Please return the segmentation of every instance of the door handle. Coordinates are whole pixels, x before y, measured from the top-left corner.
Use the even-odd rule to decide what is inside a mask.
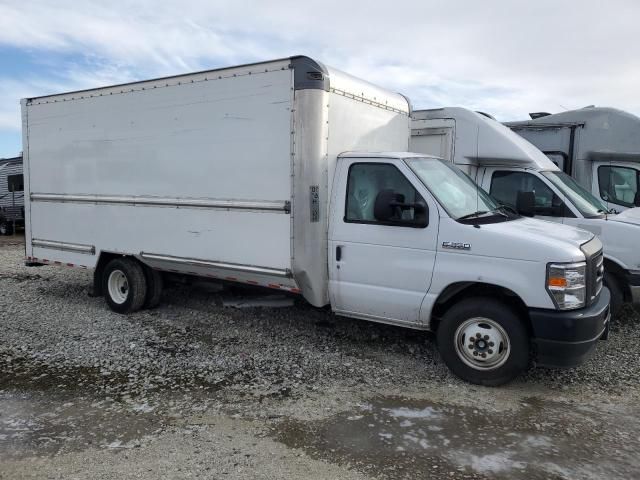
[[[336,256],[335,254],[336,260],[337,262],[341,261],[342,255],[342,246],[337,246],[336,249]]]

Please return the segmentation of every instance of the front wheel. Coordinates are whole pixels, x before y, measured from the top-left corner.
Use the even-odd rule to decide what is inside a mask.
[[[530,352],[530,340],[528,332],[516,313],[506,305],[488,298],[472,298],[461,302],[450,308],[443,317],[437,331],[437,342],[440,353],[445,363],[454,374],[468,382],[481,385],[496,386],[509,382],[524,371],[529,366]]]
[[[624,301],[624,297],[622,289],[619,282],[618,278],[609,272],[606,272],[604,276],[604,285],[609,289],[611,297],[610,304],[611,314],[612,318],[616,318],[619,314],[622,308]]]

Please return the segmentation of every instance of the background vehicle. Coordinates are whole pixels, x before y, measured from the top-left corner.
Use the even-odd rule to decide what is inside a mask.
[[[618,212],[640,205],[639,185],[640,181],[640,118],[624,111],[611,108],[589,107],[555,114],[540,113],[532,114],[532,120],[506,123],[504,124],[536,146],[552,160],[561,170],[575,178],[579,184],[599,198],[610,208]]]
[[[528,366],[533,346],[539,364],[576,365],[584,360],[608,326],[609,292],[602,288],[602,245],[591,233],[561,225],[549,231],[546,223],[507,215],[471,181],[448,162],[407,153],[410,133],[410,109],[407,99],[304,57],[293,58],[86,91],[23,100],[25,171],[28,177],[26,253],[28,264],[57,263],[94,269],[94,288],[116,312],[127,313],[159,302],[163,272],[210,277],[299,293],[314,306],[330,305],[337,314],[436,332],[439,348],[447,365],[463,379],[495,386],[512,378]]]
[[[24,185],[23,175],[22,156],[17,157],[0,159],[0,235],[9,235],[13,234],[15,229],[24,227]]]
[[[599,236],[604,245],[605,267],[605,283],[612,292],[612,309],[617,313],[624,302],[640,303],[640,253],[637,248],[637,240],[640,236],[640,209],[635,208],[618,215],[608,213],[607,207],[563,172],[534,146],[498,122],[484,115],[462,108],[445,108],[413,112],[413,118],[411,149],[417,152],[436,155],[454,162],[472,176],[482,188],[503,204],[525,215],[578,227],[593,232]],[[532,202],[527,205],[527,192]]]

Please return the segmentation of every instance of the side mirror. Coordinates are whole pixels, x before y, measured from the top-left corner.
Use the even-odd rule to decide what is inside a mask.
[[[535,196],[534,192],[530,191],[526,192],[518,191],[517,195],[516,204],[516,209],[520,215],[529,217],[533,217],[535,214]]]
[[[404,202],[404,196],[400,194],[396,194],[392,189],[379,191],[374,204],[374,216],[377,221],[384,222],[390,222],[397,212],[396,207]]]
[[[387,223],[418,227],[426,227],[428,224],[428,210],[425,204],[419,203],[405,203],[405,199],[404,195],[395,193],[393,190],[387,189],[379,192],[374,203],[374,216],[377,221]],[[402,219],[402,212],[409,209],[414,209],[414,220]]]
[[[638,191],[635,193],[634,200],[634,204],[636,207],[640,207],[640,191]]]

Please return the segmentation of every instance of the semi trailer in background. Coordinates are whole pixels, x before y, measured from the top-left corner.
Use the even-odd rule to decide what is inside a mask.
[[[240,282],[297,294],[316,307],[328,306],[339,315],[435,332],[444,362],[461,378],[490,386],[504,383],[526,369],[533,354],[539,364],[567,366],[581,364],[608,328],[610,294],[602,285],[602,244],[591,232],[520,217],[504,211],[450,162],[409,152],[410,110],[408,99],[305,57],[298,57],[24,100],[22,105],[26,187],[26,257],[27,265],[56,264],[94,269],[94,293],[104,295],[110,308],[122,314],[158,304],[166,273]]]
[[[12,235],[16,229],[24,227],[24,194],[23,161],[22,156],[0,159],[0,235]]]
[[[599,236],[604,246],[605,284],[611,292],[612,311],[617,313],[625,301],[640,306],[640,255],[636,243],[640,236],[640,208],[634,208],[617,215],[610,213],[606,205],[565,173],[536,147],[497,121],[485,115],[462,108],[443,108],[413,112],[411,151],[437,156],[454,163],[465,171],[486,191],[502,204],[524,215],[573,226],[590,231]]]
[[[626,209],[640,206],[640,118],[627,112],[611,108],[586,107],[581,109],[554,114],[541,113],[531,114],[532,120],[504,123],[510,128],[536,146],[552,160],[561,170],[575,178],[579,184],[599,198],[608,208],[615,212],[620,212]]]

